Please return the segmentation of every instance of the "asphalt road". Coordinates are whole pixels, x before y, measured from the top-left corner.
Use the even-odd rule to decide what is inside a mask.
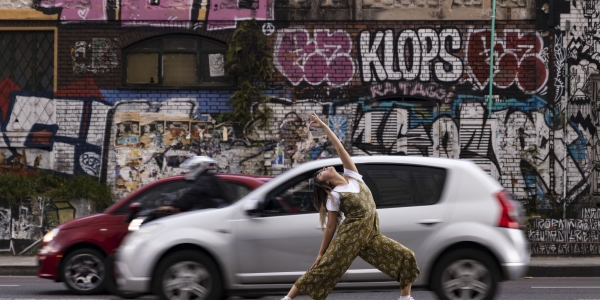
[[[504,300],[600,300],[600,278],[587,277],[583,278],[554,278],[542,278],[522,279],[517,281],[502,283],[500,287],[500,292],[497,299]],[[70,294],[63,284],[33,277],[14,277],[0,276],[0,300],[50,299],[84,299],[88,300],[97,299],[118,299],[120,298],[108,295],[78,296]],[[394,300],[398,298],[398,292],[372,292],[348,293],[333,293],[327,298],[334,300]],[[432,300],[437,299],[434,294],[428,291],[413,291],[414,300]],[[271,296],[260,298],[264,300],[278,300],[282,297]],[[139,299],[157,299],[150,295]],[[306,300],[310,298],[301,296],[295,299]],[[240,298],[230,298],[231,300]]]

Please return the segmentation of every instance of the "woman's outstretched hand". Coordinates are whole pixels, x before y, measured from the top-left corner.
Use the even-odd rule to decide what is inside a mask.
[[[310,127],[319,128],[326,128],[327,126],[324,122],[320,120],[320,119],[316,114],[312,113],[311,112],[308,116],[310,120],[309,125],[309,129]]]

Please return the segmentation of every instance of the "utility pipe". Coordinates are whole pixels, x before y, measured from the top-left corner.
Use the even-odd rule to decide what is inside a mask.
[[[492,91],[493,87],[494,65],[495,31],[496,7],[496,0],[492,0],[492,4],[491,25],[491,32],[490,55],[490,59],[489,66],[490,64],[489,83],[488,108],[488,115],[491,116],[492,112]]]
[[[568,104],[570,95],[569,88],[570,83],[569,80],[569,69],[568,64],[566,61],[564,65],[565,75],[565,118],[563,130],[564,151],[563,164],[563,219],[567,218],[566,217],[566,209],[567,185],[568,181],[567,176],[567,168],[568,164],[567,160],[568,144],[568,140],[567,136],[568,132],[567,127],[569,123],[569,115]]]

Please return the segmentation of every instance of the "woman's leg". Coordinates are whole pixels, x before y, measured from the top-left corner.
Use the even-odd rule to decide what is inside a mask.
[[[286,296],[292,299],[299,295],[300,291],[298,289],[294,284]]]
[[[411,291],[412,284],[421,272],[417,265],[416,258],[413,252],[399,243],[381,234],[373,238],[372,243],[359,252],[359,256],[367,262],[400,283],[401,296],[409,296]]]
[[[401,289],[400,296],[410,296],[411,290],[411,288],[412,284],[410,284],[403,289]]]

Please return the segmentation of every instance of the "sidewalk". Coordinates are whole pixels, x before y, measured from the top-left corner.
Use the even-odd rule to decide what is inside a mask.
[[[536,277],[600,277],[600,257],[532,257],[527,276]],[[35,276],[37,271],[37,264],[36,257],[32,256],[0,256],[0,276]]]

